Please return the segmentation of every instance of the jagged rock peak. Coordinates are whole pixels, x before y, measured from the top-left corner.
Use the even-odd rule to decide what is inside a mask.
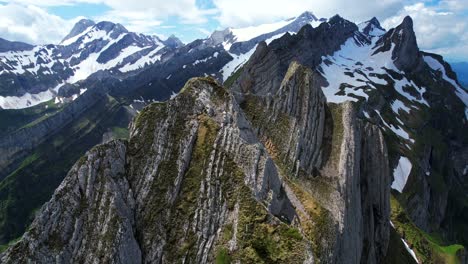
[[[420,70],[423,64],[424,63],[418,47],[415,33],[413,29],[413,22],[411,17],[407,16],[403,19],[402,23],[395,28],[390,30],[380,38],[376,45],[378,48],[375,53],[390,50],[393,46],[392,57],[395,65],[399,70],[407,72],[414,72]]]
[[[223,30],[215,30],[210,36],[207,40],[208,42],[208,44],[215,46],[224,42],[229,41],[233,41],[234,36],[233,35],[232,30],[229,28],[227,28]]]
[[[276,166],[254,134],[251,127],[230,95],[211,78],[196,78],[190,80],[176,97],[164,103],[155,103],[146,107],[132,124],[130,141],[112,141],[94,148],[76,163],[55,193],[50,202],[43,207],[29,230],[17,244],[0,255],[1,263],[49,263],[53,262],[64,263],[110,262],[115,263],[176,263],[185,260],[191,263],[212,263],[220,246],[239,255],[235,260],[247,258],[254,242],[249,237],[251,232],[266,237],[264,227],[268,227],[277,243],[270,254],[281,254],[287,263],[303,263],[311,248],[292,220],[297,217]],[[220,231],[228,230],[228,225],[239,232],[221,236]],[[254,231],[243,229],[246,225],[254,227]],[[289,235],[292,231],[295,235],[292,240]]]
[[[376,17],[373,17],[373,18],[358,25],[362,33],[371,37],[376,36],[380,36],[384,34],[385,32],[385,30],[381,25],[379,21]]]
[[[95,22],[89,19],[81,19],[76,23],[70,32],[62,41],[62,42],[75,36],[81,33],[88,28],[95,25]]]
[[[306,20],[315,21],[320,20],[310,11],[306,11],[304,12],[296,18],[294,19],[297,20],[302,19]]]
[[[335,15],[334,16],[330,18],[328,22],[331,24],[345,23],[351,23],[351,22],[347,20],[340,16],[340,15],[337,14]]]
[[[173,34],[172,34],[164,41],[163,41],[165,45],[171,47],[171,48],[175,48],[183,46],[185,44],[182,41]]]
[[[329,34],[332,36],[336,36],[341,34],[345,34],[345,30],[347,32],[351,31],[353,32],[358,30],[358,26],[348,20],[344,19],[344,18],[337,14],[329,19],[327,23],[323,23],[319,25],[318,29],[324,33],[326,33],[322,31],[331,31],[325,34]]]
[[[109,21],[101,21],[95,25],[96,28],[101,30],[105,30],[106,32],[110,32],[110,31],[122,33],[127,33],[128,31],[124,26],[118,23],[114,23]]]
[[[421,64],[422,60],[417,43],[416,37],[415,33],[413,29],[413,21],[410,16],[406,16],[401,24],[396,28],[394,33],[392,36],[393,43],[396,44],[391,57],[395,60],[395,65],[400,69],[404,71],[412,71],[419,67],[416,67]]]
[[[403,20],[400,26],[403,28],[405,28],[409,30],[413,30],[413,21],[411,17],[410,16],[406,16]]]
[[[375,25],[375,26],[379,26],[379,27],[381,26],[379,20],[375,17],[372,18],[372,19],[368,21],[369,23]]]

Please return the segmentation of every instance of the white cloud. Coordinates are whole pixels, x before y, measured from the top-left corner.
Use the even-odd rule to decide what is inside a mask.
[[[189,24],[202,24],[207,22],[207,16],[214,14],[217,10],[206,8],[199,8],[195,0],[141,0],[137,1],[119,0],[2,0],[8,4],[4,5],[0,4],[0,37],[36,44],[57,43],[66,35],[78,19],[66,20],[47,12],[47,8],[57,6],[75,6],[79,9],[79,4],[85,3],[98,4],[102,4],[108,6],[110,10],[96,17],[89,17],[96,21],[101,21],[105,20],[123,24],[128,30],[141,33],[154,34],[155,29],[171,17],[175,17],[178,23]]]
[[[103,4],[112,9],[109,13],[104,16],[123,17],[127,20],[150,18],[150,21],[160,20],[171,16],[175,16],[180,18],[182,22],[192,24],[206,23],[206,15],[213,14],[216,10],[208,9],[202,9],[197,6],[196,0],[135,0],[131,1],[127,0],[3,0],[6,2],[10,2],[25,5],[32,5],[44,7],[57,6],[76,5],[82,3]]]
[[[406,15],[412,16],[414,23],[414,29],[416,33],[419,47],[424,50],[440,54],[444,56],[449,60],[460,59],[468,60],[468,21],[466,17],[466,12],[468,5],[467,0],[461,1],[441,1],[440,4],[428,6],[423,3],[418,3],[406,6],[394,16],[390,17],[383,22],[383,25],[388,28],[396,26],[400,23]]]
[[[206,21],[205,15],[212,13],[214,11],[212,10],[201,9],[197,7],[196,0],[141,0],[136,3],[135,1],[121,0],[101,0],[100,2],[112,8],[114,12],[130,12],[137,16],[155,19],[156,18],[166,18],[170,16],[175,16],[180,18],[184,23],[205,23]],[[99,0],[91,0],[95,2]]]
[[[342,16],[352,21],[359,22],[370,19],[374,16],[380,18],[384,18],[394,14],[403,7],[403,1],[399,0],[382,0],[378,1],[358,0],[354,1],[344,0],[311,1],[297,0],[290,0],[286,1],[278,0],[213,0],[215,6],[219,9],[220,13],[218,18],[222,26],[240,27],[274,21],[295,16],[307,10],[311,11],[319,17],[330,17],[338,13]]]
[[[78,18],[71,20],[65,20],[57,16],[50,14],[44,9],[31,5],[20,5],[12,3],[10,4],[0,5],[0,37],[10,40],[21,41],[33,44],[39,44],[58,43],[69,31]]]

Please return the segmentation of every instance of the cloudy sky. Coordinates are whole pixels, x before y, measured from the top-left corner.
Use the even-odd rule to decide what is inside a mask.
[[[164,38],[174,34],[185,42],[208,36],[213,30],[228,27],[241,27],[271,22],[296,16],[306,10],[311,11],[319,17],[330,17],[337,13],[355,23],[364,21],[376,16],[387,29],[398,25],[406,15],[412,15],[420,48],[424,50],[441,54],[451,61],[468,61],[468,0],[403,0],[353,0],[232,0],[0,0],[0,37],[11,40],[17,40],[35,44],[58,43],[70,30],[78,20],[85,17],[98,21],[106,20],[121,23],[132,31],[158,35]]]

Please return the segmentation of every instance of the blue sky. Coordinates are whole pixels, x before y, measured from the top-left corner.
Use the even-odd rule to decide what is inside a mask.
[[[313,12],[319,17],[330,17],[337,13],[354,22],[361,22],[376,16],[387,29],[399,24],[405,15],[412,15],[419,45],[424,50],[439,53],[452,61],[468,60],[468,0],[381,0],[377,1],[363,0],[327,0],[323,1],[311,0],[198,0],[30,0],[0,0],[0,37],[12,40],[18,40],[36,44],[57,43],[64,37],[78,20],[85,17],[98,21],[106,20],[122,24],[132,31],[158,35],[164,38],[174,34],[186,43],[197,38],[204,38],[216,29],[222,29],[228,27],[242,27],[272,22],[295,16],[307,10]]]

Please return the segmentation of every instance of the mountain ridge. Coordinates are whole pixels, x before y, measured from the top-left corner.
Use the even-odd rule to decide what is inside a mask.
[[[467,186],[465,165],[468,140],[464,134],[467,124],[467,106],[466,95],[459,85],[455,74],[441,56],[427,53],[419,50],[410,18],[405,18],[399,26],[385,32],[378,28],[378,22],[374,19],[357,26],[337,15],[315,27],[305,24],[297,34],[284,33],[277,38],[260,41],[247,53],[242,53],[248,61],[241,63],[221,45],[209,46],[204,39],[188,44],[175,51],[164,63],[148,67],[137,74],[120,80],[110,74],[88,78],[84,83],[95,83],[94,89],[109,87],[106,92],[133,108],[151,103],[154,98],[171,99],[168,103],[152,103],[134,120],[130,137],[142,144],[148,137],[143,138],[135,127],[151,123],[146,119],[167,105],[178,104],[183,110],[186,106],[176,102],[188,92],[183,88],[179,95],[174,94],[190,75],[213,75],[217,80],[224,79],[225,64],[232,60],[236,65],[225,84],[233,94],[226,99],[224,92],[197,97],[207,115],[214,114],[217,125],[231,124],[233,117],[222,113],[243,113],[245,119],[235,129],[249,131],[263,147],[282,176],[288,197],[311,194],[315,203],[328,214],[324,219],[330,223],[338,223],[338,233],[333,233],[334,228],[324,225],[319,241],[310,238],[312,256],[325,261],[350,260],[357,263],[361,260],[384,263],[390,258],[386,253],[401,249],[424,263],[443,262],[451,257],[463,260],[464,248],[460,245],[453,245],[457,250],[451,255],[442,249],[454,242],[466,244],[464,219],[463,186]],[[294,207],[300,211],[296,216],[306,223],[311,220],[300,213],[310,214],[303,200]],[[198,79],[210,91],[224,91],[214,80]],[[152,248],[155,257],[167,254],[171,260],[180,258],[173,249],[166,251]],[[214,258],[213,255],[188,250],[188,258]],[[287,223],[292,222],[290,213],[283,215],[275,213],[272,206],[270,214]],[[221,251],[234,258],[241,257],[227,245]],[[176,120],[163,114],[167,124],[181,126]],[[207,124],[205,118],[184,121]],[[225,109],[226,100],[238,106]],[[352,201],[347,207],[342,203],[347,197]],[[355,161],[366,156],[369,163]],[[169,235],[171,239],[185,239],[178,235]],[[141,152],[142,159],[155,160]],[[441,241],[431,238],[432,234],[442,237]],[[379,214],[365,208],[379,208]],[[367,223],[362,225],[348,226],[349,223]],[[170,137],[181,139],[175,131]],[[373,192],[372,187],[379,189],[379,195]],[[349,253],[345,249],[350,247],[356,249]],[[187,85],[193,85],[197,80],[191,80]],[[183,102],[191,106],[192,99]],[[267,258],[277,258],[269,252]],[[22,244],[35,242],[27,239]],[[351,169],[358,162],[360,167]],[[248,163],[248,159],[237,165]]]

